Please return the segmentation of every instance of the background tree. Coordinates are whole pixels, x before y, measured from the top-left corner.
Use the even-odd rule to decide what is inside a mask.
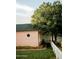
[[[53,35],[55,38],[55,42],[57,39],[57,34],[60,33],[62,34],[62,6],[60,2],[61,1],[56,1],[52,4],[48,2],[49,3],[45,3],[45,1],[43,4],[39,6],[39,8],[34,11],[34,15],[32,17],[32,23],[33,27],[44,32],[45,33],[50,32],[52,35],[52,42],[53,40]]]

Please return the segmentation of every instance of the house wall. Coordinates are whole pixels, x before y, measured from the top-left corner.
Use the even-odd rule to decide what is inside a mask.
[[[26,31],[22,32],[16,32],[16,46],[30,46],[35,47],[39,46],[39,35],[38,31]],[[27,37],[27,34],[30,34],[30,37]]]

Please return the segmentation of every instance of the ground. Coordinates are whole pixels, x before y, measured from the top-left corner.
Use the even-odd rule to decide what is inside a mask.
[[[55,56],[51,48],[48,48],[46,49],[41,50],[43,49],[40,50],[28,50],[30,49],[26,50],[28,49],[24,50],[17,50],[16,48],[16,59],[55,59]]]

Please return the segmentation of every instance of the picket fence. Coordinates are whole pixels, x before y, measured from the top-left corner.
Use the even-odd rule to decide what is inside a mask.
[[[56,57],[56,59],[62,59],[62,53],[60,49],[52,42],[51,41],[51,45],[54,53]]]

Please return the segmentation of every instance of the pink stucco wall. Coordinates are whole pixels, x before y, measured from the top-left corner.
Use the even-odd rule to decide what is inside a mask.
[[[26,31],[22,32],[16,32],[16,46],[31,46],[35,47],[39,46],[39,36],[38,31]],[[27,34],[30,34],[30,37],[27,37]]]

